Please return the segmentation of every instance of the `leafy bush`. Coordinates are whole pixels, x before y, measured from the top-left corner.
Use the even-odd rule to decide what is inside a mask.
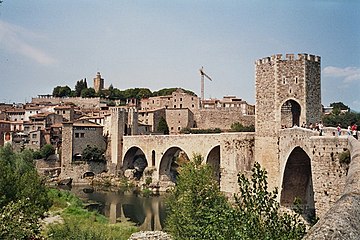
[[[105,150],[100,149],[96,147],[97,146],[92,147],[88,145],[83,151],[82,154],[82,159],[86,161],[90,161],[101,162],[105,161],[105,159],[104,154]]]
[[[339,154],[339,161],[341,165],[349,166],[348,165],[350,164],[351,160],[350,151],[348,150],[345,151]]]
[[[252,175],[250,179],[246,178],[244,174],[239,174],[238,182],[240,189],[240,193],[235,196],[235,206],[230,205],[225,196],[220,191],[210,166],[206,165],[201,165],[201,157],[196,156],[192,162],[186,163],[180,170],[179,179],[175,188],[171,193],[168,199],[167,219],[166,230],[170,232],[175,239],[301,239],[305,233],[305,225],[299,221],[297,215],[281,214],[279,211],[279,204],[276,200],[277,196],[277,190],[270,192],[267,190],[266,171],[261,169],[257,162],[252,170]]]
[[[167,214],[166,231],[170,232],[175,239],[231,239],[234,234],[232,221],[233,211],[225,196],[221,193],[212,173],[210,165],[201,165],[202,158],[195,155],[193,161],[184,164],[180,169],[180,174],[175,188],[171,193],[167,201]]]
[[[50,156],[54,154],[55,152],[55,151],[54,147],[50,144],[47,144],[43,146],[42,147],[40,150],[42,157],[46,159]]]
[[[38,224],[38,220],[50,206],[51,202],[47,195],[47,190],[42,179],[38,175],[33,163],[32,152],[28,150],[18,153],[13,152],[10,145],[0,148],[0,233],[0,239],[28,239],[37,237],[39,233]]]
[[[281,214],[279,211],[280,206],[276,199],[277,197],[277,189],[271,192],[268,192],[266,171],[261,168],[259,163],[255,163],[254,168],[253,166],[251,179],[249,179],[243,174],[238,174],[238,182],[240,189],[240,193],[235,196],[235,200],[239,225],[238,225],[243,239],[301,239],[305,234],[305,225],[299,221],[298,215],[290,215],[286,213]]]
[[[240,122],[236,122],[231,125],[231,131],[236,132],[255,132],[255,128],[254,125],[247,126],[243,126]]]
[[[182,129],[181,129],[180,133],[185,134],[207,134],[220,133],[222,132],[220,128],[201,129],[194,129],[188,128],[184,128]]]

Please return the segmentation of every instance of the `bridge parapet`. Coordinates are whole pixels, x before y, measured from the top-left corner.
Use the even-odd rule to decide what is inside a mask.
[[[341,197],[327,212],[324,217],[320,219],[318,223],[312,228],[304,239],[359,239],[360,233],[360,142],[352,137],[348,137],[348,142],[350,151],[351,159],[343,195]]]

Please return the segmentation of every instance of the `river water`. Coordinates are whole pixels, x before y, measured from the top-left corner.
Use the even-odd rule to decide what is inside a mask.
[[[164,226],[165,216],[165,196],[156,196],[144,197],[131,191],[122,192],[120,191],[107,191],[81,186],[73,186],[71,189],[72,192],[86,202],[89,208],[98,210],[102,214],[109,218],[110,223],[114,223],[124,221],[128,221],[132,222],[142,230],[162,230]]]

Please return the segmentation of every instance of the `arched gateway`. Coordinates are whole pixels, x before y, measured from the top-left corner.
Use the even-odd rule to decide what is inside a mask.
[[[314,195],[312,178],[311,167],[311,159],[303,149],[299,147],[295,147],[288,158],[286,163],[285,168],[283,175],[282,188],[280,198],[280,205],[291,208],[301,208],[304,214],[310,216],[315,214],[315,210]]]

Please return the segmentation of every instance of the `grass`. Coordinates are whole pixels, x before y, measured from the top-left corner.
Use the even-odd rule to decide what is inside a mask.
[[[49,210],[53,212],[60,212],[61,217],[65,220],[63,224],[51,224],[45,229],[44,238],[52,240],[62,240],[73,239],[71,240],[94,239],[104,240],[113,239],[128,239],[132,233],[137,231],[139,229],[129,223],[122,223],[110,224],[106,217],[96,212],[89,211],[83,208],[83,204],[81,200],[69,192],[65,191],[61,191],[54,189],[50,189],[49,194],[53,202],[53,206]]]

